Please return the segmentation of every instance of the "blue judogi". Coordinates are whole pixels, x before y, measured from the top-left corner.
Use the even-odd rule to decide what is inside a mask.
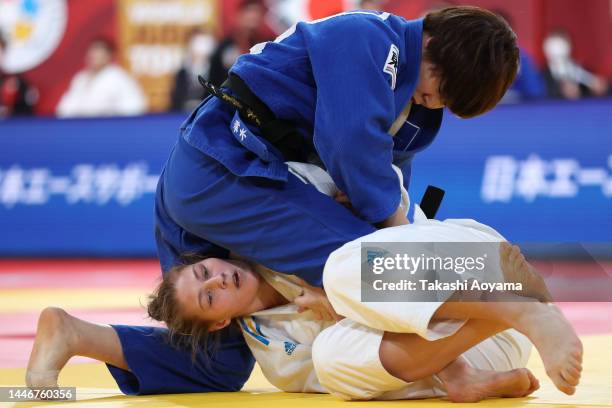
[[[335,182],[349,197],[358,217],[289,172],[279,151],[259,135],[258,129],[244,122],[232,107],[214,98],[206,99],[182,125],[179,138],[161,176],[156,197],[156,236],[160,261],[164,272],[178,263],[179,254],[187,252],[208,252],[223,257],[232,251],[279,272],[298,275],[313,285],[320,286],[323,268],[329,254],[345,243],[374,231],[372,224],[388,218],[399,206],[400,190],[398,179],[391,167],[393,162],[403,170],[406,187],[410,177],[410,163],[414,154],[431,144],[440,126],[443,111],[414,106],[408,120],[393,139],[387,132],[414,92],[418,78],[422,43],[422,20],[409,21],[386,13],[355,12],[338,15],[315,23],[300,23],[272,42],[254,47],[251,54],[241,56],[232,69],[278,117],[293,122],[306,142],[310,143]],[[215,359],[195,372],[190,365],[187,351],[174,351],[158,336],[145,336],[152,329],[116,326],[131,372],[113,368],[112,372],[123,391],[134,393],[220,391],[239,389],[250,375],[253,359],[239,332],[226,332]]]
[[[430,142],[439,128],[442,111],[428,111],[428,129],[419,129],[423,123],[405,124],[395,138],[395,145],[398,155],[393,160],[394,140],[386,133],[414,93],[420,68],[422,41],[422,20],[410,21],[386,13],[354,12],[332,17],[319,22],[299,24],[272,42],[254,48],[251,54],[242,56],[230,70],[245,81],[253,92],[278,116],[297,124],[305,139],[312,139],[318,154],[337,186],[349,196],[353,206],[364,220],[373,223],[384,221],[398,208],[400,191],[396,175],[391,168],[392,160],[407,170],[405,153],[414,149],[415,135]],[[395,75],[384,70],[392,48],[398,51],[398,64]]]

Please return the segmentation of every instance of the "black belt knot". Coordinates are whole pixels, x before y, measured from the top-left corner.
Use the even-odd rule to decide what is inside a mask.
[[[289,121],[277,118],[275,114],[252,92],[241,78],[231,72],[228,78],[219,88],[198,75],[199,82],[208,92],[236,109],[243,120],[259,128],[261,135],[280,151],[286,161],[307,161],[308,142],[302,137],[293,124]],[[234,95],[225,92],[223,88],[230,89]]]

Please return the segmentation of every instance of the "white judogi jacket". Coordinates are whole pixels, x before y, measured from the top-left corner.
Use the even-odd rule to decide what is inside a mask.
[[[289,392],[325,392],[316,376],[312,360],[312,344],[319,333],[324,329],[334,324],[334,321],[317,321],[310,310],[299,314],[294,303],[254,313],[237,319],[247,343],[268,381],[281,390]],[[298,278],[269,271],[259,272],[266,281],[291,302],[302,293],[301,286],[295,283]]]

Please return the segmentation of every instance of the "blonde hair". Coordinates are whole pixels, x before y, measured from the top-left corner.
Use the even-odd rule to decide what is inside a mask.
[[[191,362],[195,362],[197,353],[202,350],[209,352],[209,346],[213,344],[212,351],[218,342],[218,332],[210,333],[211,322],[185,317],[176,294],[176,281],[181,271],[185,266],[201,261],[210,257],[205,255],[197,254],[186,254],[181,257],[182,263],[172,268],[162,276],[162,280],[152,294],[148,295],[147,313],[152,319],[166,323],[168,331],[167,340],[175,348],[191,350]]]

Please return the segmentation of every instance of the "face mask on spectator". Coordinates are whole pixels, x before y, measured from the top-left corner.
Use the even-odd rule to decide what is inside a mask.
[[[547,38],[544,43],[544,52],[546,56],[549,60],[569,59],[571,54],[571,45],[567,39],[561,36],[555,35]]]
[[[214,50],[215,46],[215,42],[214,38],[210,35],[206,34],[200,34],[193,37],[189,45],[190,54],[194,59],[203,58],[207,58],[211,55]]]

